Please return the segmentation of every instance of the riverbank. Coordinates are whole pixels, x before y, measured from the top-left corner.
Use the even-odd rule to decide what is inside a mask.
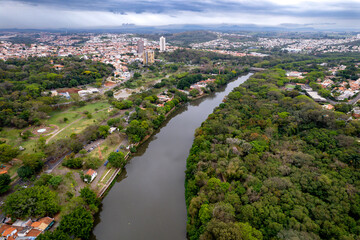
[[[98,197],[101,198],[105,197],[107,192],[111,190],[111,185],[112,187],[113,183],[118,175],[121,174],[121,168],[117,168],[111,175],[108,181],[105,185],[97,194]],[[169,117],[174,111],[184,107],[184,103],[179,103],[179,105],[173,107],[169,112],[165,114],[165,119],[164,121],[168,120]],[[146,136],[139,142],[134,145],[136,148],[140,146],[145,143],[148,139],[156,133],[156,131],[153,131],[152,133]],[[192,102],[206,97],[210,95],[207,92],[203,94],[196,97],[188,98],[188,100],[186,103]],[[217,88],[214,92],[216,93],[216,91],[222,87],[226,87],[227,85],[228,84],[234,81],[239,78],[241,74],[240,73],[237,77],[228,82],[225,86],[221,86]],[[130,160],[131,156],[131,151],[129,150],[126,154],[126,158],[125,158],[127,162]]]
[[[235,87],[247,80],[250,74],[239,77],[213,93],[173,109],[159,129],[138,147],[138,151],[129,158],[128,163],[120,174],[121,178],[116,178],[102,200],[101,210],[95,217],[95,224],[92,239],[115,239],[119,238],[126,239],[185,239],[186,233],[186,209],[184,197],[185,161],[193,139],[195,130],[222,101],[225,96]]]

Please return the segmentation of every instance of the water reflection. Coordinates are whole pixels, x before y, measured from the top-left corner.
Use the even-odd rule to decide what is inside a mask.
[[[174,240],[186,240],[186,209],[184,195],[184,175],[186,159],[194,137],[194,132],[214,109],[232,89],[248,79],[250,74],[237,79],[219,92],[211,94],[205,98],[192,102],[172,113],[171,119],[167,120],[159,130],[146,143],[139,147],[138,152],[126,166],[126,170],[118,177],[117,181],[109,193],[103,200],[101,211],[96,217],[96,225],[93,232],[93,239],[101,240],[124,239],[135,240],[139,239]]]

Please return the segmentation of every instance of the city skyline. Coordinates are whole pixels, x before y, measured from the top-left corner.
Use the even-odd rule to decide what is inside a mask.
[[[255,1],[245,0],[215,0],[184,2],[176,0],[164,1],[155,0],[147,1],[112,0],[100,1],[96,0],[88,1],[79,0],[75,1],[26,0],[25,0],[0,1],[0,28],[4,29],[11,28],[31,29],[82,28],[96,28],[118,26],[125,24],[132,24],[144,26],[159,26],[173,24],[253,24],[267,26],[277,26],[310,27],[320,29],[359,29],[360,19],[360,2],[352,0],[342,2],[338,0],[315,0],[311,1],[299,0],[289,2],[282,0],[259,0]]]

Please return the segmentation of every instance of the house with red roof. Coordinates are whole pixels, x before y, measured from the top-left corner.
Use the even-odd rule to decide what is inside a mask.
[[[89,169],[85,174],[85,175],[89,175],[91,177],[90,182],[91,183],[95,178],[97,176],[97,172],[95,170],[91,169]],[[86,179],[85,180],[86,182]]]

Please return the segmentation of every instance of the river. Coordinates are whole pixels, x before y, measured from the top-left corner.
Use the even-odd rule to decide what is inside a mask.
[[[225,96],[251,76],[251,73],[238,78],[216,92],[206,97],[192,102],[176,111],[173,115],[146,143],[139,147],[138,152],[130,161],[110,191],[104,199],[99,213],[96,217],[92,240],[164,240],[186,240],[186,209],[184,191],[186,160],[193,142],[195,130],[222,101]]]

